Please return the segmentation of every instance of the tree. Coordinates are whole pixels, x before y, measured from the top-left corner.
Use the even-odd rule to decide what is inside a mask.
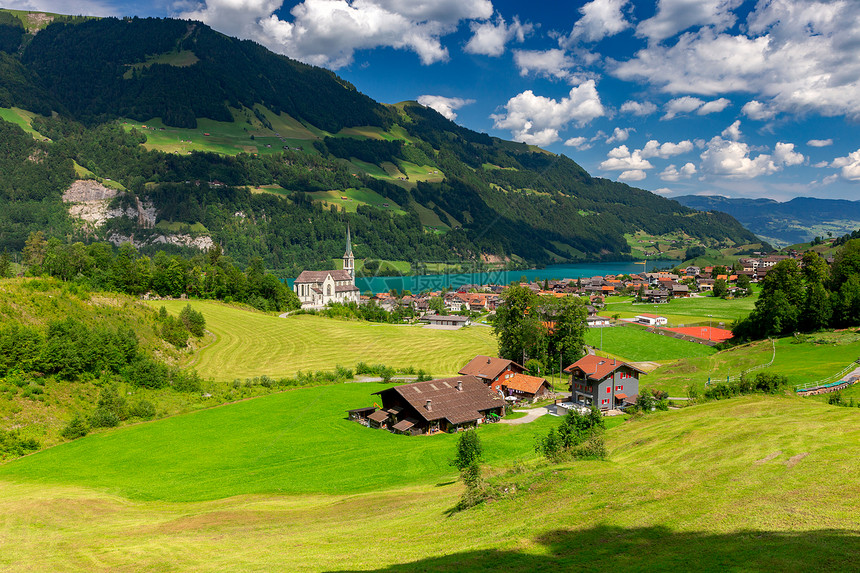
[[[801,262],[802,264],[802,274],[807,284],[819,283],[823,284],[829,279],[829,268],[827,263],[816,251],[806,251],[803,255]]]
[[[713,291],[713,296],[715,297],[722,298],[726,296],[728,290],[726,281],[723,279],[717,279],[714,284]]]
[[[749,289],[751,282],[750,276],[742,274],[738,276],[737,281],[737,287],[744,289]]]
[[[8,278],[11,273],[11,265],[9,255],[7,249],[4,248],[3,252],[0,255],[0,278]]]
[[[522,361],[527,349],[534,346],[539,324],[532,309],[537,302],[537,298],[530,289],[519,286],[510,286],[502,294],[502,301],[496,311],[496,317],[493,324],[493,329],[499,344],[499,353],[501,357],[518,362]]]
[[[431,297],[428,303],[428,309],[435,311],[438,315],[444,314],[445,310],[444,301],[442,297],[436,296],[438,297]]]
[[[712,278],[716,279],[719,275],[727,275],[727,271],[725,266],[721,266],[717,265],[719,266],[714,266],[712,272]]]
[[[42,231],[37,231],[30,234],[25,244],[23,255],[24,262],[29,268],[31,274],[39,276],[42,272],[42,268],[47,250],[47,241]]]
[[[846,242],[840,251],[835,255],[832,269],[831,288],[832,291],[837,291],[842,284],[848,280],[850,276],[860,275],[860,239],[853,239]]]
[[[482,457],[483,449],[480,439],[475,429],[470,429],[461,433],[458,440],[455,456],[450,463],[462,471],[472,465],[480,461]]]

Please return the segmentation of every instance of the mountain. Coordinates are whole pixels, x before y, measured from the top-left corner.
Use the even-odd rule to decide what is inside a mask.
[[[717,211],[729,214],[762,239],[779,246],[808,242],[817,236],[824,236],[829,233],[835,236],[840,236],[860,228],[860,201],[839,200],[798,197],[786,202],[779,202],[769,199],[735,199],[718,196],[697,196],[691,195],[674,198],[681,204],[700,211]]]
[[[729,215],[699,212],[646,191],[590,175],[570,158],[466,129],[413,101],[388,106],[374,101],[331,72],[277,55],[254,43],[227,37],[200,23],[166,19],[82,19],[55,22],[34,34],[7,18],[0,25],[0,187],[0,247],[20,252],[28,233],[37,229],[64,240],[132,240],[141,248],[195,249],[217,242],[239,263],[261,255],[268,267],[289,276],[304,268],[328,268],[341,253],[347,223],[354,232],[356,258],[412,262],[503,262],[520,265],[631,258],[631,236],[669,237],[678,250],[690,245],[725,246],[755,243],[758,239]]]

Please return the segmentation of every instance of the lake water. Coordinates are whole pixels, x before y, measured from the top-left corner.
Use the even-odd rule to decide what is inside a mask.
[[[586,263],[547,266],[543,269],[512,271],[502,271],[396,277],[356,277],[356,285],[362,293],[369,291],[374,293],[387,292],[394,288],[418,293],[425,290],[436,291],[446,287],[453,289],[469,284],[499,284],[506,285],[523,277],[528,281],[551,279],[573,279],[597,276],[638,273],[673,267],[682,262],[675,260],[646,261],[646,265],[628,262]],[[292,278],[287,283],[292,286]]]

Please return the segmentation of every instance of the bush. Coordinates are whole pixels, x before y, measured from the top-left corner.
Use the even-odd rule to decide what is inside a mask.
[[[462,471],[468,467],[479,462],[482,456],[483,448],[479,437],[475,429],[469,429],[461,434],[457,443],[457,448],[454,459],[450,463]]]
[[[187,348],[189,332],[182,321],[172,316],[168,315],[162,322],[160,333],[160,337],[177,348]]]
[[[189,303],[180,313],[179,318],[191,334],[197,337],[201,337],[204,335],[205,327],[205,319],[201,312],[194,310]]]
[[[140,400],[131,406],[129,413],[131,417],[147,420],[154,418],[156,414],[155,406],[151,402],[144,400]]]
[[[114,412],[102,407],[98,407],[90,416],[90,425],[95,428],[98,427],[114,427],[119,425],[120,421],[119,417]]]
[[[67,439],[72,440],[87,435],[90,429],[85,419],[79,415],[75,415],[73,418],[61,432],[61,435]]]

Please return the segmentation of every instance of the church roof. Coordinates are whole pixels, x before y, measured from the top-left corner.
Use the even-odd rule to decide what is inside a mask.
[[[348,257],[353,256],[353,254],[351,244],[351,237],[349,225],[347,227],[346,250],[344,254],[344,257]]]
[[[294,283],[320,283],[324,282],[328,275],[331,275],[333,280],[338,281],[353,281],[349,271],[341,270],[306,271],[301,272],[299,276],[295,279]]]

